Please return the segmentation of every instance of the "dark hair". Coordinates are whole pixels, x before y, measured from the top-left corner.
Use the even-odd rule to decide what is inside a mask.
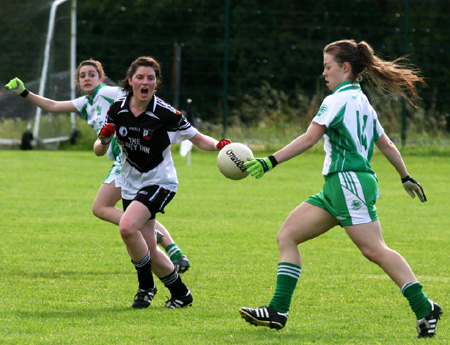
[[[132,88],[128,82],[128,78],[132,78],[136,72],[138,68],[142,66],[149,67],[153,67],[155,74],[157,82],[156,87],[157,87],[161,84],[162,78],[161,73],[161,69],[159,64],[154,58],[145,56],[141,56],[134,61],[132,63],[128,69],[126,77],[123,80],[119,81],[119,85],[123,88],[124,91],[128,93],[132,92]]]
[[[81,62],[78,67],[75,73],[75,83],[77,87],[80,87],[79,78],[80,71],[81,67],[86,66],[86,65],[93,66],[97,71],[99,75],[100,79],[102,79],[106,78],[106,76],[102,65],[100,62],[93,59],[89,59]]]
[[[391,61],[386,61],[375,55],[374,51],[370,45],[364,41],[357,43],[353,40],[340,40],[329,44],[324,48],[323,52],[334,56],[335,61],[340,65],[346,62],[350,64],[354,80],[361,80],[366,76],[380,89],[389,93],[393,92],[399,95],[406,100],[415,107],[413,101],[420,98],[417,92],[417,83],[425,84],[424,79],[421,75],[418,68],[407,64],[404,56]],[[408,91],[409,95],[406,94],[405,87]]]

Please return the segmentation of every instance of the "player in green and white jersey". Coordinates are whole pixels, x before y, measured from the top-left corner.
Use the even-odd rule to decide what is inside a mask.
[[[415,70],[403,63],[403,58],[392,61],[385,61],[374,55],[372,48],[364,41],[357,43],[351,39],[331,43],[324,48],[324,67],[323,76],[332,94],[325,98],[318,112],[306,132],[269,157],[254,159],[244,164],[251,175],[260,178],[277,165],[303,153],[316,144],[319,139],[324,137],[325,158],[322,173],[325,179],[323,190],[308,199],[291,212],[278,233],[279,259],[275,292],[268,306],[257,308],[240,307],[241,316],[252,324],[278,329],[283,328],[287,320],[291,299],[301,272],[301,257],[298,245],[323,234],[337,225],[342,226],[364,256],[381,267],[398,286],[408,300],[417,320],[418,337],[432,337],[443,309],[425,295],[419,282],[403,257],[385,245],[375,206],[378,195],[378,184],[376,176],[370,164],[375,144],[397,171],[405,189],[412,198],[417,195],[421,202],[428,201],[419,183],[410,177],[401,155],[385,133],[375,111],[362,91],[359,82],[363,76],[368,77],[383,90],[392,91],[412,103],[418,96],[415,84],[424,82]],[[406,95],[403,90],[407,90],[411,96]]]
[[[112,103],[125,94],[119,86],[107,86],[103,82],[106,77],[102,64],[98,61],[91,59],[81,62],[77,68],[75,82],[84,95],[73,100],[63,101],[57,101],[36,95],[25,88],[24,82],[17,78],[12,79],[5,87],[24,97],[30,102],[48,112],[57,113],[79,112],[97,134],[104,125],[107,111]],[[107,153],[109,159],[114,161],[113,165],[103,183],[100,187],[92,207],[93,214],[99,218],[112,223],[118,225],[123,212],[115,206],[121,198],[121,180],[122,152],[114,139]],[[173,240],[167,229],[161,223],[156,222],[156,233],[158,237],[158,243],[163,246],[174,264],[178,272],[182,273],[188,270],[190,266],[190,262]]]

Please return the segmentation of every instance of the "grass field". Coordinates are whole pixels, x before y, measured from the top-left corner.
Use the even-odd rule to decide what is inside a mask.
[[[284,219],[295,206],[322,187],[321,169],[323,154],[309,153],[281,165],[261,180],[249,178],[239,181],[225,180],[215,167],[216,153],[193,152],[191,166],[187,166],[186,160],[174,152],[180,183],[178,194],[159,219],[171,232],[177,243],[191,261],[191,270],[181,276],[193,293],[195,301],[192,309],[168,310],[163,307],[169,294],[160,281],[156,281],[159,290],[149,310],[133,310],[128,308],[137,289],[136,275],[119,235],[117,227],[97,219],[91,214],[91,204],[110,165],[106,159],[95,157],[91,152],[43,151],[0,151],[2,166],[0,190],[0,261],[0,344],[339,344],[450,344],[450,328],[447,315],[450,310],[449,297],[450,257],[449,186],[450,158],[425,156],[405,157],[411,175],[422,183],[429,200],[425,205],[405,194],[395,170],[380,155],[375,155],[372,165],[379,175],[381,196],[377,204],[386,242],[406,258],[422,283],[428,296],[441,304],[446,313],[439,324],[436,337],[429,340],[416,339],[415,318],[399,290],[379,268],[362,257],[341,228],[336,228],[321,237],[302,245],[303,271],[295,294],[286,328],[280,331],[247,325],[237,312],[240,306],[257,307],[268,303],[274,290],[278,253],[275,236]]]

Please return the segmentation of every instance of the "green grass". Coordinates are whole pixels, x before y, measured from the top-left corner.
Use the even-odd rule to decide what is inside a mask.
[[[275,237],[280,226],[290,211],[303,200],[320,190],[323,183],[320,175],[323,154],[309,153],[285,163],[259,181],[251,178],[235,182],[223,178],[215,167],[216,153],[193,152],[191,167],[174,151],[180,183],[178,194],[158,219],[164,223],[191,262],[192,269],[181,276],[196,298],[193,307],[183,310],[166,310],[163,306],[169,292],[157,279],[158,292],[151,307],[145,310],[131,310],[129,306],[137,288],[136,275],[119,235],[117,227],[97,219],[91,214],[91,204],[110,165],[106,159],[95,157],[91,152],[63,151],[4,151],[0,152],[2,167],[0,191],[0,214],[2,221],[0,232],[0,343],[7,344],[342,344],[421,344],[422,340],[415,339],[415,319],[400,291],[378,267],[364,259],[341,228],[336,228],[321,237],[302,245],[303,272],[293,299],[289,319],[285,329],[278,331],[247,325],[237,312],[240,306],[256,307],[268,303],[274,290],[278,252]],[[399,178],[387,161],[377,154],[372,162],[379,176],[381,196],[377,204],[386,242],[406,258],[425,288],[425,292],[448,312],[450,247],[448,211],[448,201],[450,161],[448,157],[404,157],[410,172],[423,186],[430,202],[423,204],[410,198],[403,190]],[[445,344],[450,343],[450,327],[445,313],[434,338],[426,343]]]

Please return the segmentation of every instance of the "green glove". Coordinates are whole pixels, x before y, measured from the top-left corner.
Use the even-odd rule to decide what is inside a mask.
[[[23,82],[18,78],[17,77],[9,81],[9,83],[5,85],[7,89],[11,90],[17,94],[22,96],[22,94],[25,98],[28,93]]]
[[[262,158],[252,158],[248,161],[243,164],[244,166],[250,174],[258,179],[262,177],[266,172],[271,171],[278,163],[273,155],[268,157]]]

